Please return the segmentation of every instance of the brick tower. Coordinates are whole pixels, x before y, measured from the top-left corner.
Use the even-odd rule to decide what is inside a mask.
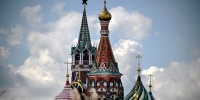
[[[118,68],[118,64],[115,60],[110,43],[109,36],[109,32],[108,28],[111,17],[111,15],[108,11],[106,7],[106,1],[104,1],[104,7],[102,11],[99,15],[99,18],[101,26],[100,35],[101,33],[100,42],[98,48],[97,54],[96,54],[94,62],[90,73],[88,73],[88,81],[87,95],[90,95],[91,93],[91,89],[94,88],[96,89],[99,97],[97,98],[105,98],[103,99],[109,100],[113,99],[117,97],[118,99],[122,100],[124,96],[123,88],[122,84],[121,79],[122,74],[120,73]]]

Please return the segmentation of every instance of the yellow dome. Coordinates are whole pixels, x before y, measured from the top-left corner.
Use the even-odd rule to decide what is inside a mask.
[[[100,14],[99,15],[99,20],[104,21],[109,21],[110,20],[112,16],[108,10],[107,11],[106,5],[106,1],[104,1],[104,7]]]

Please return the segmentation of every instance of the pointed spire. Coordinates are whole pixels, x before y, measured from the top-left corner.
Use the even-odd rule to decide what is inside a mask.
[[[140,66],[140,58],[141,58],[143,57],[139,55],[135,57],[138,59],[138,71],[137,69],[138,72],[138,76],[140,76],[141,69]]]
[[[78,44],[79,45],[77,45],[80,50],[83,50],[86,46],[89,47],[91,46],[90,34],[89,31],[87,19],[86,12],[86,8],[87,0],[83,0],[84,8],[83,13],[81,26],[79,35]]]
[[[67,61],[68,62],[64,62],[64,64],[67,64],[67,73],[66,78],[67,76],[66,85],[69,85],[69,77],[68,68],[68,64],[72,64],[70,63]]]
[[[150,93],[151,91],[151,86],[152,88],[151,81],[151,80],[153,76],[151,73],[150,75],[148,75],[150,79],[149,90]]]

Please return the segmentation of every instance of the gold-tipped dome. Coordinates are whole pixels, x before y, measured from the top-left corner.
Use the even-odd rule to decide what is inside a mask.
[[[99,15],[99,20],[104,21],[109,21],[110,20],[112,16],[108,10],[107,11],[106,5],[106,1],[104,1],[104,7],[100,14]]]

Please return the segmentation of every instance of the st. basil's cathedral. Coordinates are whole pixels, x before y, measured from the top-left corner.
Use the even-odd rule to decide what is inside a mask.
[[[150,80],[149,91],[146,90],[141,80],[140,73],[141,72],[140,65],[140,61],[139,61],[141,57],[140,55],[137,56],[138,60],[138,75],[137,79],[135,83],[133,81],[134,86],[129,93],[125,96],[124,95],[124,88],[121,79],[122,74],[120,72],[118,67],[118,63],[115,60],[115,59],[110,42],[109,37],[109,23],[112,17],[112,16],[106,7],[106,0],[104,2],[104,7],[102,11],[100,12],[99,17],[101,27],[100,34],[100,41],[98,47],[98,48],[94,46],[91,45],[90,34],[87,19],[86,10],[87,0],[83,0],[83,4],[84,6],[82,19],[80,31],[77,45],[72,47],[71,50],[71,55],[72,61],[70,62],[72,63],[66,62],[67,66],[71,63],[71,68],[72,74],[70,75],[68,73],[68,67],[67,70],[67,74],[66,76],[67,78],[65,86],[61,93],[58,94],[55,98],[55,100],[75,100],[75,96],[76,96],[74,93],[73,88],[76,88],[80,94],[83,93],[87,95],[90,98],[92,94],[92,89],[95,89],[98,95],[98,99],[111,100],[155,100],[155,99],[151,91],[151,76],[153,75],[150,75]],[[69,81],[69,76],[72,76],[71,77],[71,84]],[[81,99],[85,99],[83,98],[81,97]]]

